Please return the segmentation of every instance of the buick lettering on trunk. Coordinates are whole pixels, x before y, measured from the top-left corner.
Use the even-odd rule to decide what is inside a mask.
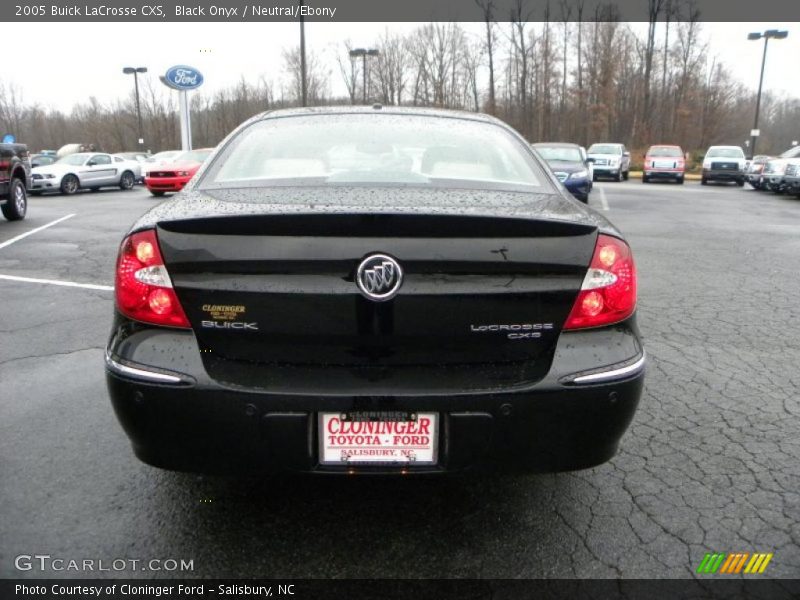
[[[636,269],[630,245],[607,219],[575,200],[548,173],[548,168],[517,132],[494,117],[463,112],[390,107],[321,107],[267,112],[245,122],[208,159],[180,194],[137,219],[122,242],[116,265],[114,319],[104,359],[111,403],[137,457],[160,468],[209,473],[264,472],[277,469],[336,474],[428,474],[458,471],[485,464],[522,471],[550,472],[591,467],[611,459],[635,413],[644,381],[645,353],[636,323]]]

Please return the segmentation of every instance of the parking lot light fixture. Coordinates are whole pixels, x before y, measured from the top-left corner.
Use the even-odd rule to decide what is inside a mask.
[[[147,72],[147,67],[124,67],[122,71],[125,74],[133,74],[135,85],[135,96],[138,126],[138,144],[143,147],[144,145],[143,130],[140,104],[140,100],[138,82],[138,74],[143,74]]]
[[[368,49],[360,48],[350,50],[349,55],[353,59],[362,58],[362,76],[363,98],[363,103],[367,104],[367,57],[376,57],[380,54],[379,50],[372,48]]]
[[[785,39],[788,35],[788,31],[772,29],[761,32],[752,32],[748,34],[748,40],[755,40],[764,39],[764,45],[757,98],[754,124],[752,134],[751,157],[756,155],[756,145],[758,134],[758,126],[761,96],[767,49],[769,39]]]

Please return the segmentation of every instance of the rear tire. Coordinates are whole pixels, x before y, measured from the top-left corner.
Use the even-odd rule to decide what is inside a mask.
[[[78,190],[80,186],[80,182],[76,176],[72,174],[66,174],[62,180],[61,184],[60,189],[63,194],[70,195],[74,195]]]
[[[623,179],[626,181],[630,180],[629,179],[629,171],[625,171],[623,175]]]
[[[742,187],[744,186],[744,180],[737,180],[736,182],[737,186]]]
[[[623,180],[623,176],[621,171],[616,175],[614,177],[614,181],[619,182],[620,182]]]
[[[708,180],[706,178],[702,178],[701,181],[701,185],[708,185]]]
[[[24,219],[27,209],[27,195],[24,183],[20,179],[15,177],[11,180],[7,202],[0,207],[5,218],[10,221],[15,221]]]
[[[642,178],[642,183],[644,184],[649,183],[649,178],[645,175],[643,173]]]
[[[684,183],[684,177],[682,176],[680,177],[678,177],[677,180],[676,180],[679,185],[683,185]]]
[[[150,192],[152,196],[159,197],[161,197],[165,195],[165,192],[163,191],[155,191],[151,190]]]

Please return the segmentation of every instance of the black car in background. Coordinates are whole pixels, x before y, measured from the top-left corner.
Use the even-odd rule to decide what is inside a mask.
[[[590,165],[581,147],[577,144],[540,142],[531,145],[547,163],[559,181],[580,201],[587,203],[593,186],[593,180]]]
[[[183,191],[139,218],[121,244],[116,271],[116,311],[105,360],[111,403],[140,460],[163,468],[208,472],[282,468],[319,473],[444,473],[488,462],[542,472],[586,468],[611,458],[633,416],[643,387],[645,355],[635,320],[636,273],[631,250],[619,231],[606,219],[568,197],[521,135],[497,119],[466,112],[378,107],[291,109],[264,113],[243,124],[217,148]]]

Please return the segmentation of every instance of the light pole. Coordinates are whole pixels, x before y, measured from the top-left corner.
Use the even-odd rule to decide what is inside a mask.
[[[754,124],[752,134],[751,152],[751,157],[754,157],[756,153],[756,144],[759,133],[758,128],[760,105],[765,65],[768,42],[770,38],[779,39],[785,39],[788,35],[788,31],[771,29],[773,30],[767,30],[762,33],[756,32],[748,34],[748,40],[753,40],[764,39],[764,45],[757,98]]]
[[[367,104],[367,75],[366,64],[367,56],[374,57],[379,56],[379,51],[376,49],[368,49],[358,48],[350,51],[349,54],[351,58],[355,58],[362,57],[362,71],[363,103]]]
[[[301,72],[301,103],[302,107],[307,107],[307,74],[306,57],[305,36],[304,17],[301,13],[300,20],[300,50]]]
[[[138,82],[138,74],[147,72],[147,67],[139,67],[135,68],[131,67],[126,67],[122,69],[124,74],[134,74],[136,107],[138,123],[138,142],[140,146],[144,145],[142,122],[140,106],[140,102]]]

